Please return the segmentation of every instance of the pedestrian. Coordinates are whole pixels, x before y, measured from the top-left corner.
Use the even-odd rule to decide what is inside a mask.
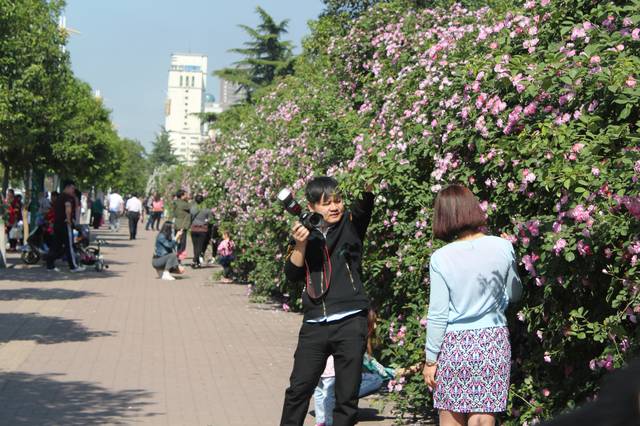
[[[511,361],[511,351],[505,311],[509,303],[519,299],[522,291],[514,249],[508,240],[485,234],[486,217],[473,193],[463,185],[451,185],[440,191],[435,200],[433,220],[433,236],[448,243],[431,255],[429,267],[430,279],[430,295],[427,319],[426,360],[423,372],[426,384],[433,389],[434,408],[439,410],[440,425],[456,425],[465,424],[494,425],[496,413],[506,411]]]
[[[195,203],[191,208],[191,215],[192,219],[191,224],[191,235],[193,246],[193,263],[192,265],[195,269],[201,267],[204,262],[204,254],[206,250],[208,239],[209,223],[212,218],[211,209],[200,207],[204,200],[202,195],[198,194],[195,198]]]
[[[187,234],[191,224],[191,209],[186,192],[183,190],[178,190],[176,193],[176,199],[174,203],[174,213],[175,226],[177,230],[182,230],[181,237],[178,244],[177,251],[179,260],[182,261],[186,258]]]
[[[361,279],[361,270],[363,243],[373,210],[374,196],[367,187],[361,199],[352,204],[350,212],[345,212],[345,206],[338,190],[338,182],[333,178],[324,176],[314,178],[307,183],[305,194],[310,211],[321,214],[324,222],[317,227],[308,229],[297,220],[292,228],[292,238],[284,268],[287,279],[292,282],[303,284],[302,300],[304,317],[300,331],[289,386],[285,394],[280,426],[298,426],[303,424],[314,388],[318,383],[328,357],[333,354],[336,374],[335,389],[336,404],[333,413],[334,424],[340,426],[354,425],[357,420],[358,394],[361,380],[362,362],[366,344],[369,299]]]
[[[373,356],[373,348],[377,318],[375,310],[370,309],[368,313],[368,324],[367,347],[363,360],[363,370],[358,395],[359,399],[379,391],[384,382],[396,378],[396,371],[391,368],[385,367],[376,360]],[[333,355],[328,357],[325,369],[318,384],[315,389],[314,393],[315,419],[316,426],[333,426],[333,410],[335,406],[335,372]]]
[[[91,206],[92,225],[94,229],[99,229],[102,224],[103,217],[104,211],[104,205],[102,199],[102,193],[97,193],[96,197]]]
[[[231,240],[230,235],[228,231],[223,231],[222,235],[223,237],[217,248],[217,252],[219,256],[218,261],[221,266],[223,266],[223,275],[222,282],[228,283],[232,282],[232,269],[231,265],[235,258],[234,253],[235,247],[235,243]]]
[[[55,261],[59,258],[65,255],[69,266],[70,272],[81,272],[85,270],[84,266],[80,265],[76,258],[73,246],[73,237],[74,219],[76,208],[75,183],[69,180],[63,183],[63,192],[56,199],[53,206],[54,212],[54,224],[53,228],[54,232],[51,242],[51,246],[46,261],[48,271],[60,271],[55,265]]]
[[[19,221],[20,207],[19,199],[17,198],[13,189],[8,189],[5,202],[7,213],[7,221],[5,226],[5,230],[8,236],[9,246],[8,252],[13,252],[17,251],[18,221]]]
[[[51,202],[48,197],[48,195],[49,195],[47,191],[43,191],[38,201],[38,215],[43,218],[44,218],[51,207],[52,206]]]
[[[156,228],[154,229],[159,230],[160,223],[164,212],[164,202],[159,193],[156,193],[153,198],[152,203],[151,212],[152,220],[151,224],[151,228]]]
[[[136,240],[138,221],[144,222],[143,207],[142,202],[138,198],[136,193],[133,193],[130,198],[126,201],[125,209],[129,224],[129,240]]]
[[[180,238],[183,231],[178,230],[174,238],[173,231],[174,224],[167,220],[163,225],[161,230],[156,238],[152,265],[157,272],[159,277],[164,280],[176,280],[170,273],[174,272],[182,274],[186,271],[179,263],[176,252],[177,242]]]
[[[111,231],[118,231],[120,227],[120,221],[119,216],[123,213],[124,207],[124,201],[120,194],[115,191],[110,193],[107,199],[107,205],[109,213],[109,227]]]

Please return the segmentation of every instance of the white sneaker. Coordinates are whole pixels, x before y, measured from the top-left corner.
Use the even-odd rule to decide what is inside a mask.
[[[82,265],[79,265],[79,266],[73,269],[70,269],[70,272],[75,273],[83,272],[87,269]]]
[[[57,267],[55,267],[50,269],[48,268],[45,269],[49,272],[60,272],[60,269]]]
[[[161,278],[163,280],[167,280],[171,281],[172,280],[176,280],[176,278],[171,275],[168,271],[164,271]]]

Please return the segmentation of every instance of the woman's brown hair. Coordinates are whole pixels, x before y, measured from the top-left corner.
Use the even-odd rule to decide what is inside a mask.
[[[367,337],[367,345],[366,352],[372,357],[373,347],[377,346],[379,342],[376,334],[376,330],[377,314],[375,308],[370,308],[367,315],[368,328]]]
[[[449,242],[461,237],[480,231],[482,227],[486,226],[486,218],[484,213],[481,209],[478,200],[472,192],[467,188],[458,184],[452,184],[441,190],[435,199],[433,222],[433,234],[436,238]]]

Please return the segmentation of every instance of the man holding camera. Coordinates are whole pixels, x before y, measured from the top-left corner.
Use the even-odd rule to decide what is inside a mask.
[[[357,420],[358,392],[360,384],[363,355],[366,347],[369,300],[361,280],[361,268],[364,238],[371,218],[374,202],[374,195],[369,191],[346,213],[342,198],[337,192],[338,182],[330,177],[315,177],[307,185],[305,193],[311,213],[319,213],[323,219],[319,223],[301,216],[303,224],[297,220],[292,229],[292,240],[285,266],[285,275],[289,281],[305,283],[302,295],[304,316],[294,360],[294,364],[289,387],[286,391],[281,421],[280,425],[302,425],[308,409],[310,398],[324,369],[328,356],[333,354],[336,376],[335,391],[336,403],[333,416],[335,426],[354,425]]]

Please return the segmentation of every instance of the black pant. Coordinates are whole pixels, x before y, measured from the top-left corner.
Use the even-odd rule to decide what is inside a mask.
[[[127,215],[129,222],[129,229],[130,239],[136,239],[137,230],[138,222],[140,218],[140,213],[138,212],[128,212]]]
[[[198,265],[201,262],[199,261],[200,257],[204,257],[204,251],[205,253],[208,237],[208,232],[193,232],[192,230],[191,235],[193,246],[193,263]]]
[[[93,214],[92,215],[92,224],[94,229],[99,229],[102,223],[102,216],[104,216],[100,213],[95,213]]]
[[[180,239],[177,244],[177,253],[179,254],[185,251],[187,246],[187,235],[188,231],[184,228],[182,233]]]
[[[53,269],[55,265],[55,260],[65,255],[70,269],[75,269],[77,266],[74,252],[73,251],[73,232],[71,226],[66,224],[54,224],[54,232],[49,251],[46,261],[48,269]]]
[[[358,395],[361,377],[363,358],[366,346],[367,328],[366,310],[353,316],[336,321],[320,323],[303,323],[299,333],[298,345],[294,357],[294,364],[289,387],[286,391],[280,426],[302,426],[307,412],[310,399],[324,369],[328,356],[333,354],[336,377],[335,388],[336,403],[333,414],[334,426],[354,425],[357,420]]]
[[[154,226],[156,230],[159,230],[160,223],[162,215],[162,212],[152,212],[151,215],[151,227],[153,230]]]

